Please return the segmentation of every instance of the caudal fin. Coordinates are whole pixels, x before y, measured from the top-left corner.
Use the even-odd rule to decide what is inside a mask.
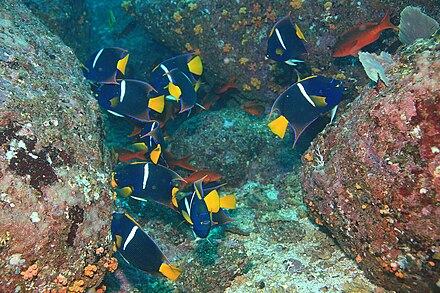
[[[398,28],[396,26],[391,23],[390,18],[390,12],[391,11],[387,10],[386,14],[379,24],[379,26],[381,29],[382,30],[390,28],[394,29]]]

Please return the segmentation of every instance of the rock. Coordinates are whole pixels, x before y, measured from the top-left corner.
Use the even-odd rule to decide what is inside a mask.
[[[322,155],[322,165],[304,158],[300,176],[303,182],[304,202],[309,209],[311,218],[324,225],[337,240],[346,253],[356,260],[373,282],[387,289],[399,292],[432,292],[439,289],[435,284],[440,277],[438,261],[432,257],[439,251],[440,231],[440,208],[438,204],[440,199],[440,89],[439,40],[438,36],[426,43],[418,42],[401,54],[398,70],[392,74],[392,81],[389,87],[380,84],[374,88],[364,87],[361,94],[335,124],[314,140],[308,152],[315,159]]]
[[[108,151],[102,145],[101,118],[98,108],[82,75],[81,67],[73,52],[36,19],[28,9],[17,0],[0,1],[0,207],[0,257],[3,261],[0,267],[0,292],[11,292],[23,290],[27,292],[43,292],[50,289],[66,289],[70,286],[85,289],[99,285],[106,270],[104,264],[110,251],[107,246],[112,207],[112,200],[108,182],[110,168]],[[97,271],[90,277],[84,276],[84,268],[88,265],[97,265]],[[104,252],[95,252],[98,247],[106,248]]]
[[[172,50],[179,53],[192,51],[200,54],[204,62],[205,71],[204,76],[208,84],[214,87],[229,80],[232,76],[236,76],[240,92],[236,95],[238,101],[256,100],[270,104],[296,77],[292,66],[265,60],[265,56],[268,36],[275,22],[290,13],[293,21],[298,25],[305,36],[308,54],[304,58],[306,62],[296,67],[303,77],[318,73],[344,80],[351,93],[356,93],[353,86],[367,82],[367,77],[360,66],[353,66],[357,60],[353,57],[341,58],[332,58],[331,53],[338,36],[353,26],[364,23],[379,22],[387,9],[380,0],[365,1],[357,5],[346,5],[342,3],[325,1],[318,3],[311,1],[281,1],[277,0],[255,1],[232,1],[226,0],[210,1],[206,0],[196,1],[159,1],[133,1],[135,15],[139,22],[157,41],[161,42]],[[391,31],[383,34],[380,40],[369,48],[375,50],[387,50],[396,39],[396,34]],[[439,6],[420,0],[414,0],[411,4],[423,6],[425,12],[431,15],[439,15]],[[389,7],[393,23],[397,24],[400,11],[406,6],[408,1],[401,1]]]
[[[291,149],[290,142],[286,143],[282,140],[276,138],[267,126],[266,120],[249,114],[239,109],[223,109],[216,111],[205,111],[183,122],[172,136],[174,140],[170,151],[178,157],[193,154],[192,163],[195,167],[201,170],[207,169],[219,173],[222,177],[221,182],[225,182],[229,186],[236,187],[248,180],[266,182],[271,181],[278,174],[291,170],[291,164],[286,164],[286,158],[282,154]]]

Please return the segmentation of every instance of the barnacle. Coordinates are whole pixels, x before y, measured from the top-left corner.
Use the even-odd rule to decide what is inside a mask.
[[[253,86],[258,90],[260,89],[261,85],[261,80],[257,79],[259,78],[252,77],[250,81],[252,86]]]
[[[244,91],[250,91],[251,89],[251,87],[247,84],[243,84],[243,86],[242,87]]]
[[[189,3],[188,6],[190,9],[190,11],[192,11],[198,8],[198,4],[194,3]]]
[[[247,8],[245,7],[241,7],[239,10],[239,14],[246,14],[247,12]]]
[[[181,21],[183,17],[181,16],[180,11],[175,12],[173,15],[173,19],[174,17],[175,22],[179,22]]]
[[[302,5],[302,0],[292,0],[294,1],[290,1],[290,3],[289,3],[292,8],[295,9],[300,9]]]
[[[223,47],[223,52],[225,53],[229,53],[231,51],[232,47],[233,46],[229,43],[226,43]]]
[[[29,267],[28,268],[25,272],[23,272],[19,273],[22,275],[24,279],[29,280],[33,279],[38,273],[38,268],[37,264],[34,264]]]
[[[331,8],[332,6],[332,2],[328,1],[324,3],[324,7],[326,10]]]
[[[254,5],[253,3],[252,11],[250,11],[254,14],[260,14],[261,12],[261,5],[259,3],[255,3]]]
[[[199,35],[203,33],[203,29],[201,25],[202,24],[197,24],[194,28],[193,30],[195,34],[195,35]]]
[[[78,280],[74,282],[72,286],[69,287],[69,291],[73,292],[77,292],[81,293],[85,291],[84,285],[84,281],[82,280]]]
[[[97,269],[97,267],[98,266],[94,265],[89,264],[89,266],[88,264],[84,270],[84,275],[91,278],[93,277],[94,273],[96,273]]]
[[[60,274],[56,277],[56,280],[55,281],[58,286],[66,286],[68,282],[67,278],[64,276]]]
[[[247,63],[249,60],[248,58],[242,57],[239,59],[239,63],[243,65]]]
[[[109,272],[113,272],[117,269],[118,265],[118,262],[116,258],[112,257],[111,258],[107,258],[105,259],[104,268],[108,270]]]

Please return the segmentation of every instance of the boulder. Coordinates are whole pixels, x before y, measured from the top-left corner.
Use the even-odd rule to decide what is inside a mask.
[[[399,63],[390,73],[390,82],[388,88],[382,83],[372,87],[366,86],[344,114],[320,136],[316,138],[304,156],[301,172],[304,200],[312,219],[327,228],[347,254],[356,260],[372,281],[385,288],[399,292],[438,292],[439,288],[440,200],[440,89],[439,36],[434,40],[418,42],[393,59]]]
[[[110,256],[106,238],[109,232],[112,208],[112,197],[108,182],[110,168],[108,151],[103,145],[100,112],[83,77],[80,64],[71,50],[36,19],[28,9],[17,0],[0,1],[0,219],[0,292],[51,292],[56,289],[82,293],[86,288],[97,287],[101,282],[105,272],[114,269],[115,264]]]

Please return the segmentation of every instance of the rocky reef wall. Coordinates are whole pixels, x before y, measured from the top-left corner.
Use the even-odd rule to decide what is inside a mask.
[[[344,80],[352,97],[358,94],[354,87],[367,82],[366,75],[359,66],[352,66],[357,61],[353,57],[337,59],[330,56],[339,35],[353,26],[363,23],[379,22],[389,8],[392,22],[397,25],[400,12],[407,5],[421,6],[425,12],[431,15],[439,15],[439,8],[431,2],[418,0],[414,1],[391,1],[377,0],[357,2],[353,1],[232,1],[225,0],[209,1],[159,1],[132,1],[136,18],[151,36],[172,50],[178,52],[196,52],[206,59],[204,77],[209,85],[214,86],[236,76],[239,91],[236,95],[238,102],[243,103],[247,100],[267,102],[268,106],[287,86],[297,79],[291,66],[276,63],[265,59],[267,40],[270,31],[276,21],[290,13],[294,22],[298,24],[305,37],[308,54],[304,57],[305,63],[296,67],[303,77],[314,74],[322,74]],[[383,34],[380,42],[375,43],[371,49],[392,50],[396,39],[392,30]]]
[[[81,67],[71,49],[37,20],[27,8],[16,0],[0,1],[0,203],[0,292],[51,292],[56,289],[72,292],[83,292],[85,288],[99,286],[106,270],[112,269],[113,259],[109,257],[106,237],[108,233],[113,206],[107,178],[110,171],[109,156],[102,142],[100,112],[82,75]]]
[[[364,87],[361,93],[335,124],[313,141],[311,148],[303,157],[303,166],[301,172],[304,200],[314,220],[328,229],[347,254],[351,255],[374,282],[385,288],[401,292],[433,292],[438,290],[439,274],[440,196],[440,88],[439,37],[433,40],[420,41],[393,58],[398,64],[390,75],[391,83],[387,88],[382,84]]]

